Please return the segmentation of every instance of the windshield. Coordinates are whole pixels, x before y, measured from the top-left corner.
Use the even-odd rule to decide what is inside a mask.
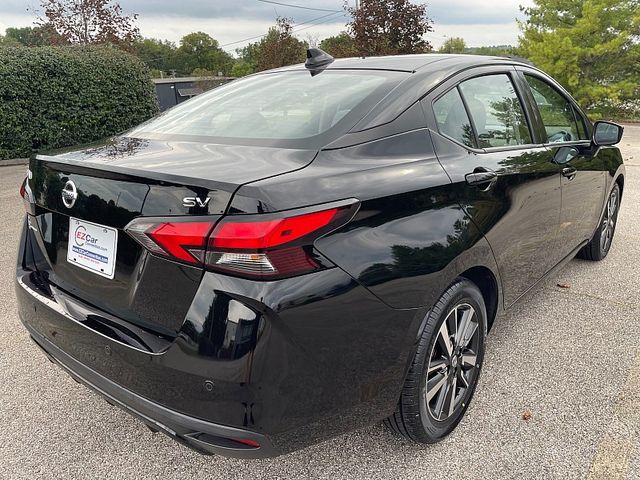
[[[396,85],[407,73],[382,71],[346,71],[326,71],[314,77],[306,71],[295,71],[258,75],[235,81],[196,97],[172,109],[131,131],[128,136],[144,137],[187,136],[241,139],[297,140],[320,136],[350,117],[356,117],[348,127],[352,126]]]

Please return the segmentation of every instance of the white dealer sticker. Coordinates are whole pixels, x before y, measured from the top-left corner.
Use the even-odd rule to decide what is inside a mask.
[[[67,261],[79,267],[110,279],[114,279],[117,242],[117,230],[112,228],[69,217],[69,237],[67,255]]]

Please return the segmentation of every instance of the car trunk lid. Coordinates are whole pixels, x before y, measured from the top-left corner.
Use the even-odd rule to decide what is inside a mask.
[[[36,207],[37,241],[46,258],[46,276],[52,284],[81,300],[125,320],[166,333],[178,331],[200,283],[202,269],[151,255],[124,231],[124,227],[136,217],[204,216],[212,222],[224,214],[235,191],[242,184],[301,168],[313,160],[316,152],[307,150],[286,151],[265,147],[245,147],[182,142],[163,142],[125,138],[120,138],[85,150],[38,156],[31,160],[28,184]],[[88,248],[87,240],[97,242]]]

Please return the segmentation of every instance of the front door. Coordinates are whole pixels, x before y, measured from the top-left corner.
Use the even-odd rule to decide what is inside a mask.
[[[536,145],[519,97],[513,83],[515,72],[506,71],[468,78],[433,101],[433,114],[439,133],[433,133],[434,144],[439,160],[450,177],[461,205],[485,235],[495,255],[502,281],[505,306],[510,305],[549,270],[554,264],[553,252],[556,244],[560,217],[561,199],[560,166],[550,161],[548,148]]]
[[[546,145],[549,150],[551,159],[561,167],[562,197],[562,206],[556,256],[558,261],[565,257],[581,243],[590,239],[598,224],[604,202],[606,181],[603,160],[592,152],[588,123],[573,102],[546,79],[533,72],[525,72],[524,77],[537,107],[546,137]]]

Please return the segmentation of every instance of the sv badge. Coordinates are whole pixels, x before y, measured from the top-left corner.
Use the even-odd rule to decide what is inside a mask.
[[[184,197],[183,200],[183,206],[186,207],[195,207],[197,206],[203,208],[207,206],[211,199],[210,197],[206,197],[203,201],[200,197],[195,196],[197,197]]]

